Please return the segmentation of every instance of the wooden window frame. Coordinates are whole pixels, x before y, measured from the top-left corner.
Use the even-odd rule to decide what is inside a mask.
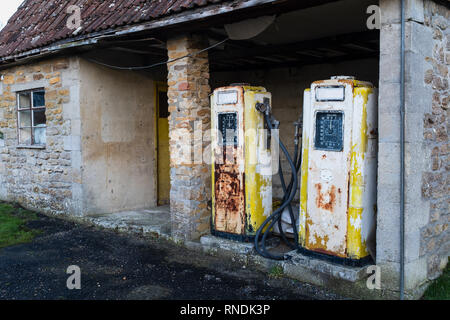
[[[41,144],[37,144],[35,140],[35,128],[44,129],[46,135],[47,124],[47,120],[45,117],[45,124],[42,126],[36,126],[34,123],[34,112],[42,111],[46,112],[45,99],[45,88],[38,88],[34,89],[16,92],[17,108],[17,133],[18,143],[20,147],[45,147],[47,143]],[[34,94],[38,92],[43,93],[44,95],[44,102],[43,106],[34,107]],[[26,94],[30,94],[30,106],[25,108],[21,107],[20,96]],[[30,129],[30,143],[23,143],[21,137],[21,129]],[[29,112],[30,122],[31,126],[21,126],[21,117],[25,112]]]

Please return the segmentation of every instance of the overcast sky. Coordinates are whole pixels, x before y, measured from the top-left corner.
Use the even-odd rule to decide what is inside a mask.
[[[0,28],[2,28],[6,24],[10,17],[14,14],[18,7],[23,1],[24,0],[2,0],[0,3]]]

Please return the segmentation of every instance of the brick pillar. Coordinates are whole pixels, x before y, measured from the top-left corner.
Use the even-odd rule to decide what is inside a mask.
[[[211,91],[209,84],[209,66],[208,53],[205,52],[194,56],[182,59],[168,65],[168,86],[169,110],[171,114],[169,118],[171,170],[171,186],[170,199],[172,234],[174,238],[185,240],[195,240],[210,232],[210,213],[207,208],[208,201],[211,197],[211,176],[209,154],[206,148],[207,144],[203,141],[202,136],[210,127],[210,110],[209,95]],[[183,35],[169,40],[167,44],[169,59],[174,59],[195,53],[208,46],[204,38],[194,35]]]

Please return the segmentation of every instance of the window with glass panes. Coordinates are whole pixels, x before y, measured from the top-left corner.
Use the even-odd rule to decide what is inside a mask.
[[[20,145],[40,145],[42,146],[46,144],[46,126],[45,103],[45,91],[41,89],[26,91],[17,93],[18,128],[19,142]]]

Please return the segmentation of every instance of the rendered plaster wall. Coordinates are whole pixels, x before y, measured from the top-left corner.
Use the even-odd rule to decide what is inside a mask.
[[[81,129],[81,137],[80,146],[82,151],[83,211],[85,215],[92,215],[155,207],[157,198],[156,185],[156,158],[155,97],[155,83],[151,78],[134,72],[112,70],[80,59],[80,74],[81,92],[80,99]]]

